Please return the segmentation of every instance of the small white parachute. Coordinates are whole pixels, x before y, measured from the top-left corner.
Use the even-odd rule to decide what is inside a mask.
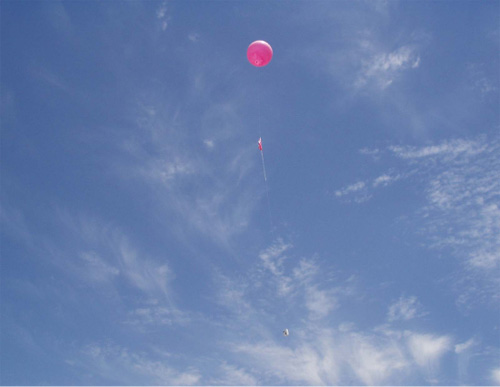
[[[289,331],[290,330],[286,329],[283,331],[283,335],[285,336],[289,336]]]

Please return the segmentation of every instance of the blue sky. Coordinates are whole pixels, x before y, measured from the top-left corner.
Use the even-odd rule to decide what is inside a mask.
[[[181,2],[1,1],[1,384],[142,385],[425,385],[500,385],[500,142],[499,85],[500,1],[290,1],[286,2],[200,1]],[[270,42],[275,52],[270,65],[255,69],[246,60],[247,45],[258,38]],[[265,183],[256,140],[263,138],[267,176]]]

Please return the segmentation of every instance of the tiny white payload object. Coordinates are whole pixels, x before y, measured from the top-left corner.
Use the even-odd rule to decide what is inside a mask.
[[[290,335],[289,334],[289,330],[287,329],[286,329],[283,331],[283,335],[286,336]]]

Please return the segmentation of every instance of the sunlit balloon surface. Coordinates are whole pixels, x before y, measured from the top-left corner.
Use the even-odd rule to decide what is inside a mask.
[[[261,40],[257,40],[250,44],[247,51],[247,58],[251,64],[257,67],[262,67],[267,65],[271,61],[273,54],[272,48],[269,43]]]

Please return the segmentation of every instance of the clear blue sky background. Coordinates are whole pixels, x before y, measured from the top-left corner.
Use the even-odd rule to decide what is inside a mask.
[[[499,1],[265,1],[253,2],[235,1],[1,1],[1,384],[235,385],[500,384],[500,232]],[[270,42],[275,52],[271,63],[262,69],[251,66],[245,57],[248,45],[259,38]],[[257,141],[262,138],[268,177],[265,183]]]

